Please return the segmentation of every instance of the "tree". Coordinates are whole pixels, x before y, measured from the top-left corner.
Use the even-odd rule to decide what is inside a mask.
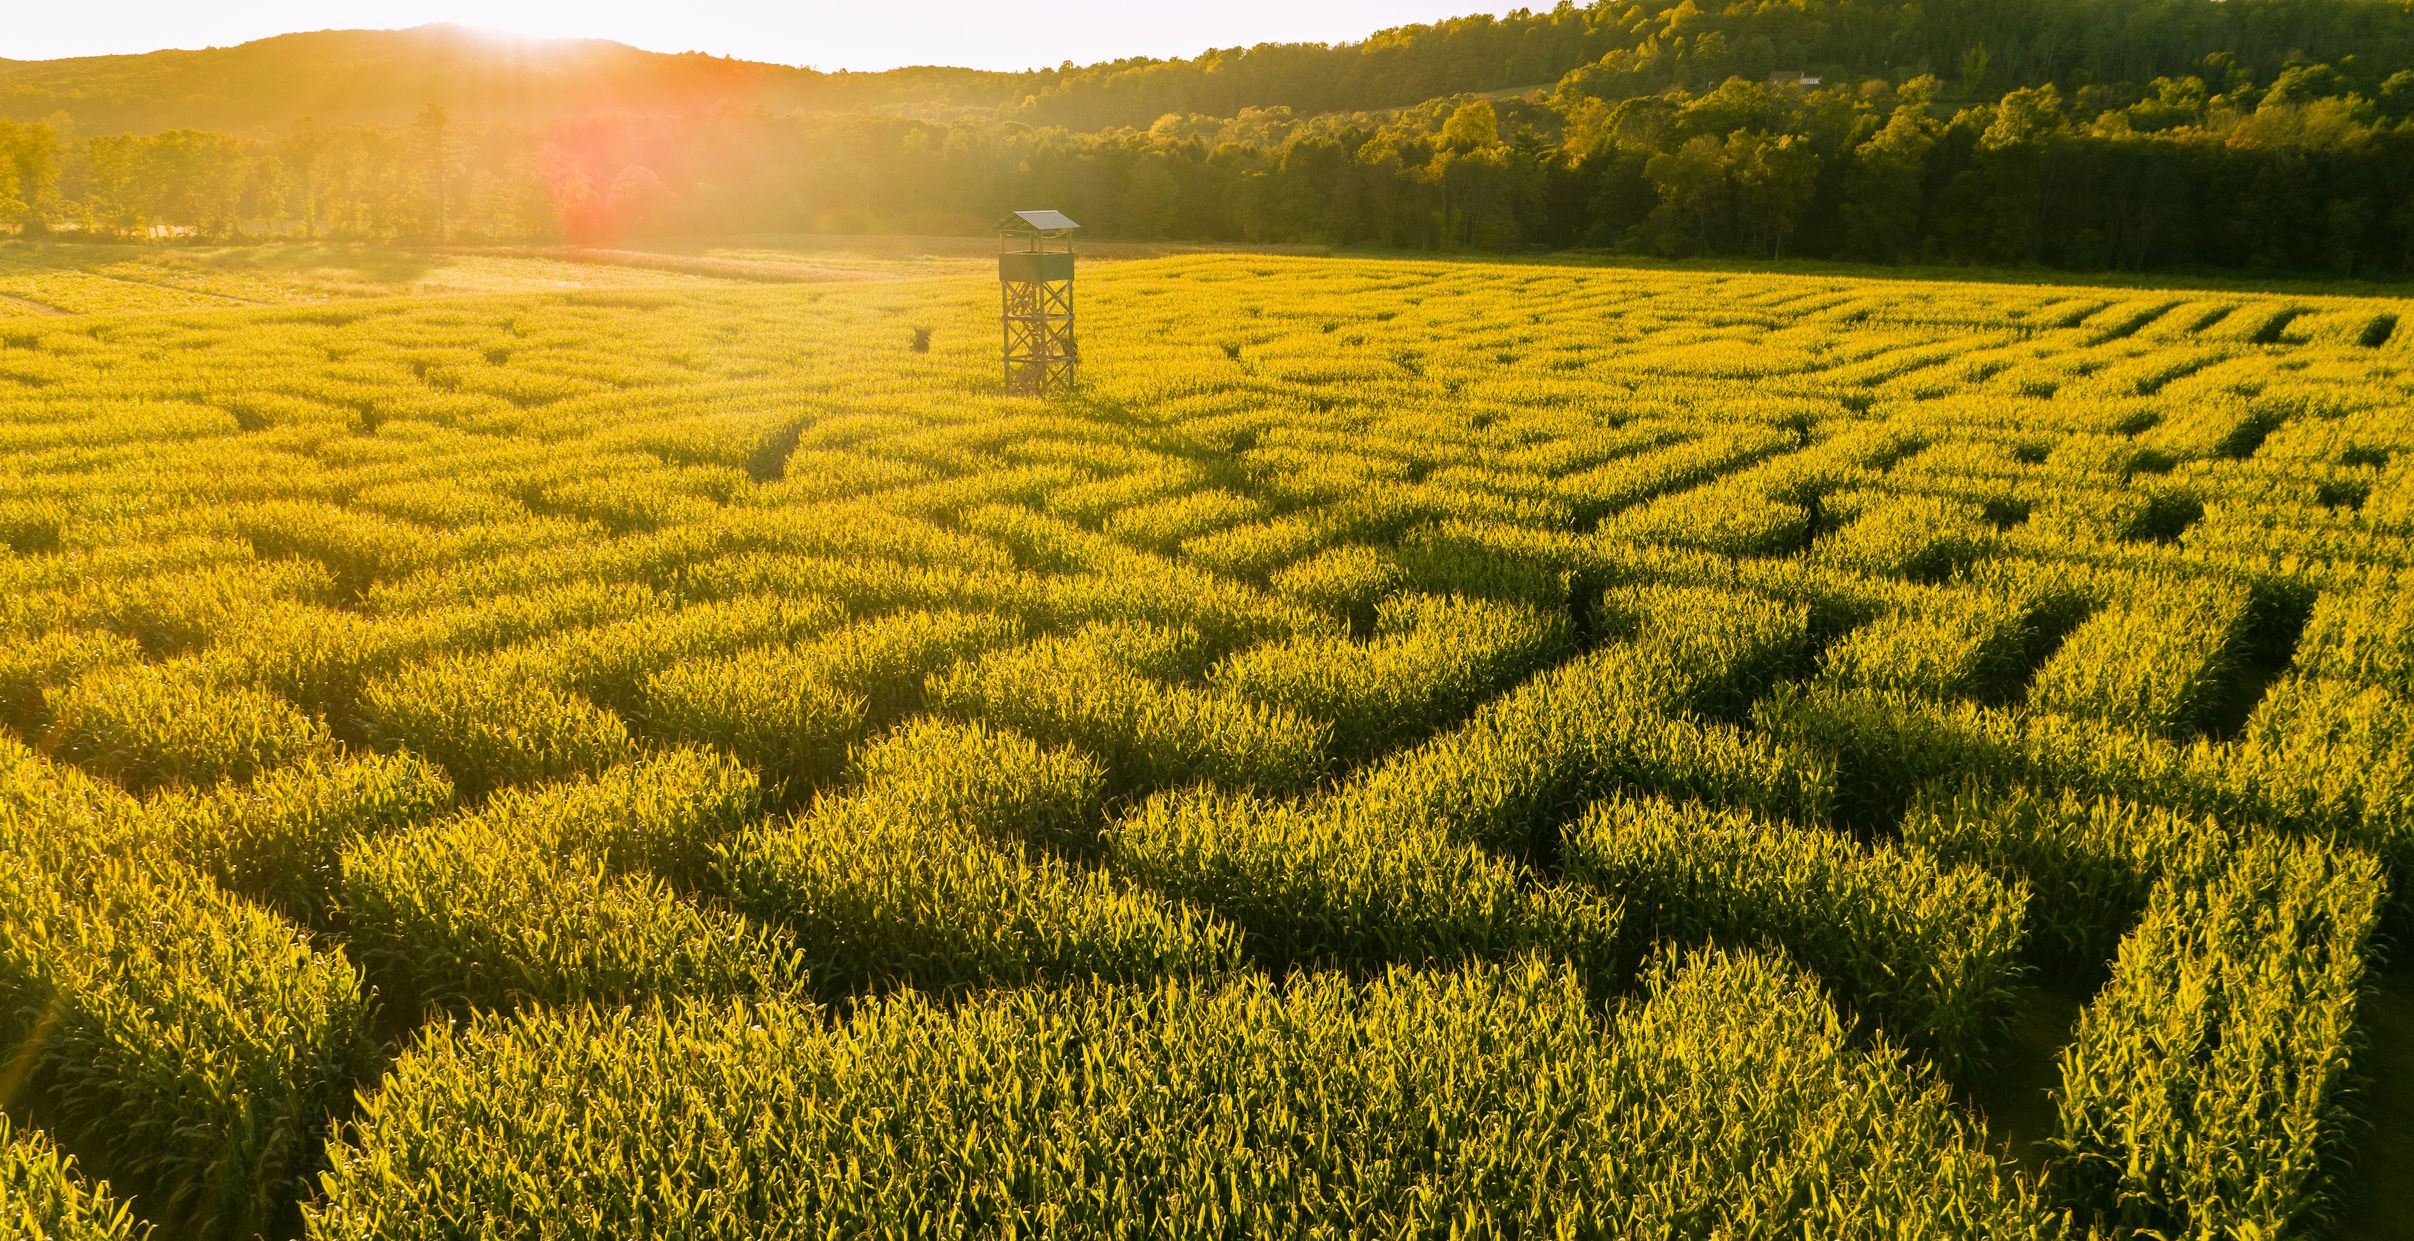
[[[1121,206],[1122,231],[1130,237],[1155,240],[1171,236],[1178,221],[1180,187],[1163,156],[1145,152],[1132,162]]]
[[[1457,107],[1442,127],[1437,137],[1436,145],[1442,150],[1461,154],[1488,150],[1500,144],[1499,118],[1497,110],[1489,100],[1475,100]]]
[[[655,232],[667,226],[676,198],[659,175],[649,167],[633,164],[622,169],[616,176],[606,195],[604,209],[612,235],[640,235]]]
[[[2045,175],[2049,147],[2067,131],[2060,93],[2054,86],[2014,89],[1983,114],[1984,127],[1978,135],[1972,168],[1959,177],[1948,209],[1961,217],[1971,257],[2004,264],[2037,261],[2044,237]]]
[[[2414,69],[2400,69],[2389,76],[2380,87],[2377,101],[2382,114],[2388,118],[2401,121],[2414,120]]]
[[[305,240],[316,240],[326,207],[331,169],[328,155],[335,137],[306,117],[278,147],[292,187],[289,208],[297,219]]]
[[[1410,212],[1406,203],[1409,186],[1406,175],[1407,160],[1403,144],[1393,135],[1381,135],[1367,139],[1357,150],[1353,162],[1369,188],[1368,216],[1374,236],[1383,246],[1403,245],[1405,238],[1404,221]]]
[[[1732,191],[1745,248],[1756,251],[1765,248],[1773,259],[1782,257],[1786,240],[1795,234],[1817,188],[1818,160],[1809,140],[1801,135],[1731,134],[1724,155],[1733,184]]]
[[[48,213],[55,209],[61,165],[61,147],[56,130],[45,124],[24,124],[0,118],[0,222],[27,234],[46,231]]]
[[[458,153],[454,146],[450,116],[442,106],[431,103],[419,113],[412,126],[412,134],[421,166],[421,184],[432,238],[440,244],[448,239]]]
[[[17,170],[7,160],[0,160],[0,220],[14,220],[20,229],[24,228],[23,220],[34,214],[26,201],[29,195]],[[5,143],[9,135],[0,129],[0,143]],[[0,121],[0,125],[14,124],[12,122]]]
[[[1908,254],[1918,235],[1929,156],[1936,144],[1939,127],[1920,104],[1897,107],[1885,127],[1852,151],[1844,176],[1843,202],[1839,210],[1845,251],[1854,257],[1883,262],[1899,261]]]
[[[1241,240],[1254,243],[1269,240],[1275,214],[1275,196],[1271,179],[1265,172],[1253,171],[1244,174],[1230,184],[1225,194],[1225,205]]]
[[[2329,202],[2322,211],[2323,255],[2326,266],[2342,278],[2356,275],[2367,235],[2378,215],[2370,202],[2361,198],[2346,198]]]
[[[79,223],[97,234],[293,234],[368,239],[608,239],[615,230],[976,229],[1005,207],[1043,200],[1127,235],[1487,249],[1531,242],[1713,253],[2100,265],[2210,264],[2372,273],[2414,264],[2414,26],[2380,20],[2374,1],[2257,0],[2289,11],[2288,37],[2256,35],[2198,3],[2122,5],[2113,0],[1734,4],[1657,0],[1474,19],[1385,33],[1361,48],[1261,48],[1010,78],[1031,102],[952,111],[944,124],[899,114],[959,89],[921,82],[866,109],[723,107],[708,117],[632,111],[522,128],[407,102],[402,125],[299,123],[278,140],[191,131],[74,140],[60,122],[0,124],[0,233]],[[1902,65],[1958,65],[2004,94],[1949,115],[1932,77],[1892,84]],[[1770,88],[1758,65],[1826,76],[1824,89]],[[1569,70],[1548,95],[1471,95]],[[1723,63],[1756,76],[1714,81]]]
[[[590,174],[583,160],[558,148],[550,147],[540,154],[540,168],[562,235],[571,242],[587,242],[601,239],[606,230],[603,211]]]
[[[1693,254],[1716,245],[1725,235],[1724,223],[1730,213],[1725,144],[1709,135],[1698,135],[1674,150],[1652,156],[1644,170],[1659,200],[1644,223],[1646,237],[1658,252],[1669,255]]]
[[[1515,243],[1518,233],[1514,212],[1513,174],[1508,149],[1496,142],[1488,146],[1466,150],[1445,150],[1437,153],[1427,170],[1428,179],[1439,191],[1435,224],[1440,243],[1446,248],[1503,248]]]

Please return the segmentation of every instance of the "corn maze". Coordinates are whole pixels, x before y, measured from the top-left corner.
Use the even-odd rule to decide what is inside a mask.
[[[640,272],[623,287],[428,295],[270,280],[161,293],[16,255],[0,281],[0,942],[0,1237],[362,1238],[893,1235],[2303,1237],[2334,1221],[2373,1129],[2365,1089],[2381,946],[2414,904],[2414,329],[2407,304],[2340,297],[1231,255],[1104,263],[1085,276],[1084,392],[1049,404],[998,393],[993,285],[973,269],[803,287]],[[2038,994],[2067,995],[2024,1134],[1984,1100]]]

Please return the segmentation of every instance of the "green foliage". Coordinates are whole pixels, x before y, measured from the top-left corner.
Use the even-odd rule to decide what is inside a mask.
[[[2414,861],[2414,687],[2405,683],[2414,443],[2397,391],[2414,334],[2372,335],[2389,308],[2369,297],[1190,252],[1086,271],[1085,389],[1044,403],[987,392],[979,259],[834,250],[655,255],[108,248],[0,245],[0,1054],[0,1105],[175,1235],[291,1235],[301,1198],[339,1235],[798,1231],[2010,1236],[2146,1226],[2171,1235],[2305,1230],[2333,1203],[2339,1062],[2380,1025],[2345,1002],[2374,938],[2360,900],[2405,920]],[[1769,243],[1798,146],[1753,110],[1798,96],[1748,85],[1587,121],[1573,162],[1607,177],[1664,135],[1714,216]],[[1976,1149],[1975,1106],[2031,1087],[1987,1051],[2021,966],[2053,990],[2111,979],[2055,1097],[2073,1105],[2052,1208]],[[1263,117],[1303,166],[1443,159],[1449,235],[1468,245],[1536,139],[1534,103],[1399,114],[1374,144],[1328,145],[1330,118]],[[2044,95],[1948,130],[1927,87],[1870,88],[1922,96],[1880,145],[1912,186],[1927,155],[2072,131]],[[1671,1005],[1672,956],[1704,939],[1797,962],[1712,956]],[[378,1102],[323,1188],[324,1141],[369,1082]],[[1210,133],[1177,116],[1133,158],[1185,159]],[[40,296],[106,298],[124,314],[35,316]],[[1882,218],[1850,167],[1822,189]],[[1271,217],[1292,205],[1251,189],[1229,206]]]
[[[868,724],[895,720],[921,702],[925,672],[1010,641],[1019,630],[1013,620],[984,613],[907,612],[867,621],[796,646],[762,648],[725,657],[684,661],[649,677],[644,691],[646,730],[660,740],[715,746],[737,756],[758,771],[779,801],[795,801],[838,774],[848,745]]]
[[[1346,762],[1373,757],[1435,726],[1455,722],[1496,691],[1567,650],[1569,641],[1562,623],[1518,605],[1430,596],[1395,596],[1380,605],[1374,640],[1361,645],[1318,634],[1250,648],[1219,663],[1208,678],[1212,686],[1331,724],[1335,753]]]
[[[6,1116],[0,1116],[0,1236],[13,1241],[126,1241],[150,1235],[149,1227],[135,1223],[129,1207],[111,1196],[107,1183],[91,1184],[82,1177],[73,1158],[64,1157],[38,1132],[13,1132]]]
[[[371,736],[382,744],[397,745],[422,754],[444,768],[464,797],[476,800],[502,787],[559,779],[597,770],[628,757],[633,743],[623,722],[585,699],[545,685],[508,679],[486,660],[449,658],[412,664],[368,684],[362,696]]]
[[[603,773],[590,783],[504,792],[476,812],[360,842],[343,855],[337,907],[353,955],[399,1008],[447,1010],[680,995],[776,995],[796,990],[802,971],[785,942],[730,911],[689,899],[646,867],[693,873],[715,834],[732,830],[752,807],[752,782],[706,755],[678,754]]]
[[[548,852],[589,854],[614,871],[651,871],[689,888],[701,885],[717,844],[731,837],[758,815],[761,799],[757,777],[727,756],[712,751],[685,747],[651,752],[606,770],[585,781],[503,791],[481,808],[481,817],[511,821],[522,831],[539,833]]]
[[[1901,825],[1902,837],[1947,864],[1974,863],[2028,889],[2027,921],[2034,949],[2048,966],[2083,977],[2100,973],[2147,904],[2150,892],[2167,877],[2191,882],[2205,879],[2242,841],[2213,819],[2103,795],[2087,796],[2068,790],[2051,795],[2023,787],[1996,790],[1974,782],[1932,790],[1915,804]]]
[[[1285,707],[1253,702],[1227,691],[1166,683],[1117,655],[1117,629],[1105,626],[1066,637],[1044,637],[1020,647],[997,652],[933,678],[929,691],[933,708],[971,718],[988,718],[1036,735],[1064,737],[1100,758],[1118,789],[1168,787],[1202,781],[1279,792],[1305,787],[1322,774],[1330,729]]]
[[[1262,521],[1244,523],[1184,540],[1181,548],[1184,558],[1220,574],[1260,580],[1322,550],[1334,533],[1327,522],[1309,514],[1288,514]]]
[[[1374,548],[1359,544],[1347,544],[1322,550],[1272,573],[1272,590],[1309,608],[1349,618],[1362,629],[1371,625],[1376,609],[1386,596],[1406,586],[1409,580],[1395,559]]]
[[[1588,802],[1618,789],[1656,790],[1745,804],[1816,821],[1826,814],[1832,777],[1818,756],[1680,713],[1687,702],[1728,701],[1748,692],[1800,642],[1799,619],[1777,605],[1730,595],[1665,590],[1619,597],[1627,624],[1643,626],[1656,608],[1659,621],[1629,643],[1603,646],[1491,700],[1461,727],[1371,766],[1362,777],[1333,793],[1333,800],[1373,822],[1419,826],[1513,857],[1545,860],[1555,854],[1557,830]],[[1672,623],[1674,608],[1706,608],[1703,620]]]
[[[2205,729],[2240,655],[2250,617],[2248,590],[2224,581],[2157,581],[2079,626],[2037,672],[2029,688],[2029,700],[2038,706],[2180,737]]]
[[[900,1237],[928,1222],[952,1231],[1059,1230],[1215,1237],[1235,1232],[1521,1233],[1552,1224],[1584,1233],[1758,1232],[1881,1237],[1924,1226],[2004,1237],[2062,1235],[2029,1187],[1996,1163],[1941,1088],[1882,1053],[1855,1049],[1818,991],[1767,958],[1705,954],[1666,970],[1603,1024],[1575,976],[1529,964],[1387,974],[1361,985],[1325,976],[1001,992],[949,1008],[910,994],[861,1008],[842,1024],[791,1005],[622,1012],[585,1010],[441,1031],[402,1062],[365,1106],[353,1143],[339,1149],[310,1229],[320,1239],[451,1235],[448,1220],[488,1218],[562,1237],[675,1229],[693,1237],[758,1236],[809,1227]],[[746,1170],[698,1181],[696,1169]]]
[[[339,874],[341,856],[353,844],[432,820],[453,808],[454,790],[443,774],[413,756],[372,756],[312,762],[266,774],[246,786],[222,786],[207,793],[170,795],[153,801],[144,815],[148,829],[158,833],[165,848],[233,891],[254,898],[305,924],[322,922]]]
[[[332,742],[324,727],[275,695],[245,686],[215,684],[189,665],[132,664],[96,669],[59,695],[44,743],[50,753],[141,792],[170,787],[206,788],[225,780],[248,781],[261,771],[328,752]]]
[[[1914,692],[1933,697],[2001,701],[2019,689],[2028,671],[2026,656],[2032,628],[2024,612],[2007,599],[1988,593],[1951,591],[1924,598],[1852,630],[1822,655],[1821,676],[1842,685]]]
[[[1639,941],[1764,941],[1780,946],[1837,988],[1845,999],[1899,1042],[1930,1052],[1949,1065],[1978,1062],[2001,1030],[2018,969],[2026,885],[2000,882],[1976,867],[1944,867],[1916,849],[1860,845],[1847,836],[1692,803],[1620,798],[1595,805],[1569,831],[1563,858],[1569,874],[1617,896]]]
[[[1226,490],[1209,489],[1118,509],[1102,523],[1102,531],[1120,541],[1163,552],[1174,551],[1191,538],[1220,530],[1260,515],[1256,502]]]
[[[647,732],[662,741],[714,746],[744,760],[781,799],[793,798],[836,775],[848,742],[864,727],[865,697],[818,681],[796,678],[794,666],[777,651],[759,660],[741,657],[711,663],[674,666],[649,679],[646,690]]]
[[[1103,777],[1094,763],[1068,750],[1051,750],[983,725],[917,720],[863,751],[856,763],[857,786],[824,795],[790,822],[765,822],[740,833],[720,852],[718,877],[738,908],[793,929],[819,983],[829,989],[911,985],[935,989],[1087,977],[1126,977],[1227,968],[1233,961],[1236,936],[1229,926],[1074,860],[1096,845]]]
[[[2268,840],[2239,849],[2229,867],[2199,883],[2180,878],[2159,885],[2140,925],[2122,944],[2111,980],[2086,1011],[2061,1060],[2056,1178],[2077,1200],[2102,1209],[2113,1226],[2187,1237],[2274,1236],[2320,1223],[2326,1180],[2335,1173],[2351,1121],[2345,1096],[2358,1036],[2354,1021],[2383,894],[2379,868],[2360,854]]]
[[[1114,864],[1152,886],[1227,917],[1244,928],[1251,953],[1269,966],[1333,964],[1374,967],[1393,961],[1434,962],[1499,955],[1542,941],[1605,979],[1614,967],[1615,911],[1587,915],[1528,889],[1526,871],[1439,832],[1398,828],[1339,805],[1279,803],[1205,787],[1155,795],[1109,826],[1105,848]]]
[[[843,610],[820,599],[741,598],[706,603],[675,611],[645,613],[626,619],[573,631],[555,633],[499,652],[494,658],[507,676],[575,693],[625,716],[643,710],[643,686],[654,672],[684,660],[709,658],[767,644],[803,642],[837,626],[844,618]]]
[[[53,697],[88,672],[102,667],[128,664],[140,660],[140,647],[132,640],[115,634],[55,631],[11,642],[0,653],[0,720],[24,736],[40,736],[51,723]]]
[[[1818,546],[1822,560],[1855,572],[1932,581],[1942,579],[1960,567],[1986,555],[1992,549],[1994,532],[1979,504],[1929,496],[1879,498],[1858,506],[1849,522]]]
[[[325,571],[314,563],[290,561],[239,561],[200,565],[181,571],[83,582],[75,592],[59,600],[60,620],[77,627],[110,629],[134,640],[150,655],[169,656],[196,651],[230,630],[263,599],[286,599],[303,603],[320,601],[334,588]]]
[[[1633,636],[1643,687],[1663,705],[1709,716],[1738,716],[1777,681],[1800,672],[1806,656],[1808,614],[1805,608],[1747,593],[1700,587],[1622,587],[1607,592],[1598,607],[1604,632]]]
[[[2328,592],[2313,606],[2292,665],[2300,673],[2395,687],[2401,690],[2414,689],[2414,602],[2400,589],[2377,585],[2365,589]]]
[[[99,840],[60,842],[53,834],[76,827],[79,804],[92,805],[71,780],[48,782],[37,764],[19,764],[0,814],[0,1044],[15,1049],[11,1108],[21,1089],[45,1122],[106,1168],[119,1189],[139,1195],[152,1220],[189,1226],[199,1235],[238,1237],[279,1226],[315,1162],[332,1114],[369,1070],[368,1003],[342,952],[314,947],[300,929],[179,863],[156,857],[88,852]]]

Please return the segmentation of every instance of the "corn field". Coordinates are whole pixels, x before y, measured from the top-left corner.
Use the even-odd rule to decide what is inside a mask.
[[[0,1238],[1053,1236],[2302,1237],[2352,1230],[2408,1118],[2377,1105],[2373,1002],[2414,908],[2414,335],[2386,299],[1231,253],[1106,260],[1084,270],[1082,388],[1047,402],[1000,391],[993,282],[964,261],[864,261],[850,279],[718,279],[709,262],[600,269],[540,256],[453,257],[416,281],[0,247],[0,534]],[[827,273],[849,259],[752,250],[749,263]],[[2042,1050],[2016,1033],[2055,996],[2070,1007]],[[2043,1080],[2017,1108],[1989,1088],[2025,1063]]]

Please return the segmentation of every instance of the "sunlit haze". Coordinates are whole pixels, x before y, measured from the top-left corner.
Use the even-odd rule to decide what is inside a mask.
[[[921,3],[806,3],[777,6],[728,0],[607,0],[578,4],[549,0],[248,0],[236,6],[133,0],[103,8],[73,5],[24,4],[0,30],[0,59],[35,59],[228,45],[282,33],[339,28],[398,28],[446,21],[526,35],[605,38],[660,52],[698,51],[815,68],[876,70],[921,63],[1019,70],[1140,55],[1188,56],[1206,49],[1271,41],[1350,41],[1385,27],[1513,7],[1474,0],[1232,0],[1212,5],[1165,5],[1127,0],[1049,0],[1044,5],[935,0]]]

